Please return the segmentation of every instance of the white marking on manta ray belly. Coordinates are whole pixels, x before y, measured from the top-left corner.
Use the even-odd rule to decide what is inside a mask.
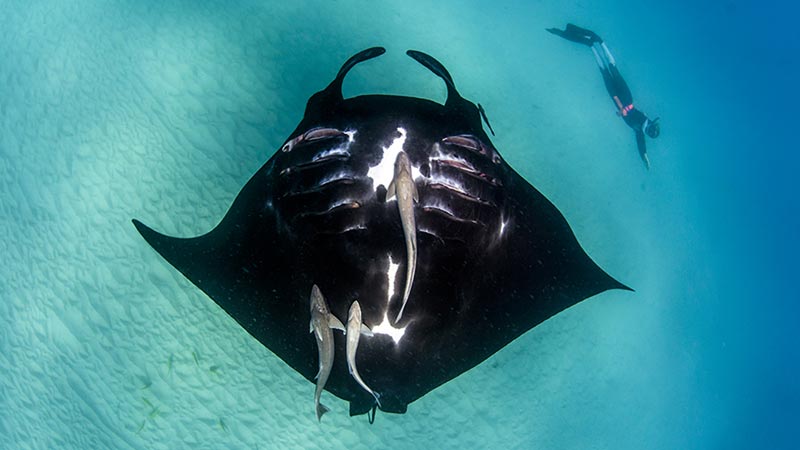
[[[445,203],[436,198],[432,198],[426,205],[420,205],[424,208],[431,208],[439,210],[451,216],[456,217],[456,215],[450,207]]]
[[[399,328],[394,327],[390,322],[387,314],[389,302],[395,293],[394,281],[400,264],[393,262],[390,257],[389,262],[389,267],[387,271],[388,287],[386,306],[382,322],[372,328],[373,334],[382,334],[390,336],[394,341],[397,345],[406,332],[406,326]]]
[[[397,156],[400,151],[404,151],[404,146],[407,136],[407,132],[405,128],[397,126],[396,130],[400,133],[400,137],[394,139],[389,147],[384,147],[382,156],[380,162],[376,165],[370,168],[367,174],[372,180],[372,188],[374,192],[380,184],[388,188],[394,177],[394,167]],[[417,180],[421,175],[418,169],[412,165],[412,178]]]
[[[319,153],[312,158],[312,161],[318,161],[325,158],[333,156],[351,156],[347,149],[347,144],[342,146],[323,151]]]
[[[509,222],[509,220],[505,218],[501,218],[501,221],[500,226],[498,232],[498,238],[502,237],[507,226]]]
[[[467,190],[462,183],[458,180],[449,177],[436,174],[431,176],[429,182],[431,184],[437,184],[443,186],[445,186],[450,189],[457,192],[473,197],[475,196],[467,194]]]
[[[348,199],[344,198],[346,199],[342,199],[332,202],[329,207],[324,213],[328,213],[340,208],[357,208],[361,206],[358,201],[352,199]]]
[[[317,185],[318,187],[322,187],[333,182],[345,179],[350,179],[351,175],[344,171],[340,171],[328,176],[327,176],[320,180],[320,181]]]
[[[450,163],[455,163],[463,169],[473,172],[477,172],[474,165],[456,153],[452,152],[444,152],[440,144],[436,143],[432,152],[429,158],[430,162],[438,161],[445,164]]]
[[[353,130],[347,130],[342,133],[348,136],[348,141],[336,147],[322,151],[315,155],[311,160],[312,162],[316,161],[332,156],[344,156],[348,157],[351,156],[349,149],[352,144],[355,140],[354,137],[357,131]]]
[[[368,230],[366,226],[362,224],[356,224],[354,225],[346,226],[346,227],[342,229],[341,233],[346,233],[352,231]]]

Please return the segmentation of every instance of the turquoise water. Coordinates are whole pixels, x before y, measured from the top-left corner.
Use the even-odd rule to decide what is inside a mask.
[[[796,117],[799,40],[793,12],[776,3],[581,1],[368,2],[364,1],[288,2],[7,1],[0,1],[0,350],[0,448],[566,448],[625,449],[792,448],[800,417],[797,263],[798,229]],[[390,93],[444,100],[443,83],[403,54],[409,47],[430,53],[447,65],[463,95],[484,104],[497,134],[493,141],[510,164],[557,205],[592,258],[637,292],[608,292],[579,304],[526,334],[481,365],[414,402],[405,415],[379,414],[374,425],[347,415],[347,404],[326,394],[332,410],[319,425],[313,413],[313,387],[244,332],[226,314],[154,253],[129,223],[134,216],[171,235],[193,236],[213,228],[241,187],[296,127],[308,97],[326,85],[349,55],[376,44],[387,47],[387,55],[355,68],[344,84],[345,94]],[[543,32],[568,21],[590,27],[605,38],[643,111],[662,118],[662,137],[648,142],[652,169],[646,172],[637,154],[632,132],[615,115],[589,50]]]

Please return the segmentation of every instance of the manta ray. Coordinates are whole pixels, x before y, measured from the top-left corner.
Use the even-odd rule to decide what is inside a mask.
[[[364,95],[344,99],[341,85],[350,68],[386,52],[381,46],[362,51],[346,61],[331,84],[309,98],[302,121],[266,163],[246,183],[219,224],[205,235],[189,238],[169,237],[133,219],[136,229],[157,252],[211,298],[245,330],[309,382],[324,373],[321,388],[348,402],[350,416],[373,412],[405,413],[409,404],[475,366],[545,320],[587,298],[610,289],[629,289],[603,271],[583,250],[564,217],[553,204],[508,165],[482,128],[483,109],[460,95],[447,69],[430,55],[411,50],[406,53],[444,81],[448,92],[444,104],[420,98],[390,95]],[[348,355],[348,337],[342,331],[349,312],[362,324],[353,324]],[[319,312],[309,334],[311,290]],[[350,307],[357,301],[360,306],[357,316]],[[318,416],[328,408],[318,407]]]

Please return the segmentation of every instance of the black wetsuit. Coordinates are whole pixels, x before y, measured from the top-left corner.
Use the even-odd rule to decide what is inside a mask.
[[[613,59],[599,36],[590,30],[579,27],[568,23],[565,30],[550,28],[546,30],[571,41],[583,44],[593,48],[606,87],[616,109],[627,125],[634,130],[638,149],[641,157],[649,169],[649,162],[646,151],[645,132],[645,127],[649,119],[645,114],[633,106],[633,99],[630,89],[618,70]],[[595,44],[599,47],[600,51],[594,48]]]
[[[635,133],[638,148],[640,155],[647,165],[646,154],[646,147],[644,129],[645,124],[649,118],[644,113],[634,107],[632,95],[628,86],[622,77],[614,64],[609,64],[604,68],[600,68],[608,92],[614,102],[614,105],[627,125],[633,129]]]

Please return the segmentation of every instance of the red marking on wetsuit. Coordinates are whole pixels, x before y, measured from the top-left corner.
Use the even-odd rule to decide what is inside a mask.
[[[632,103],[626,106],[623,106],[622,103],[617,96],[613,96],[613,98],[619,109],[622,116],[627,116],[628,113],[633,109],[633,105]]]
[[[623,116],[627,116],[628,112],[630,112],[633,108],[633,104],[629,104],[622,110],[622,114]]]

